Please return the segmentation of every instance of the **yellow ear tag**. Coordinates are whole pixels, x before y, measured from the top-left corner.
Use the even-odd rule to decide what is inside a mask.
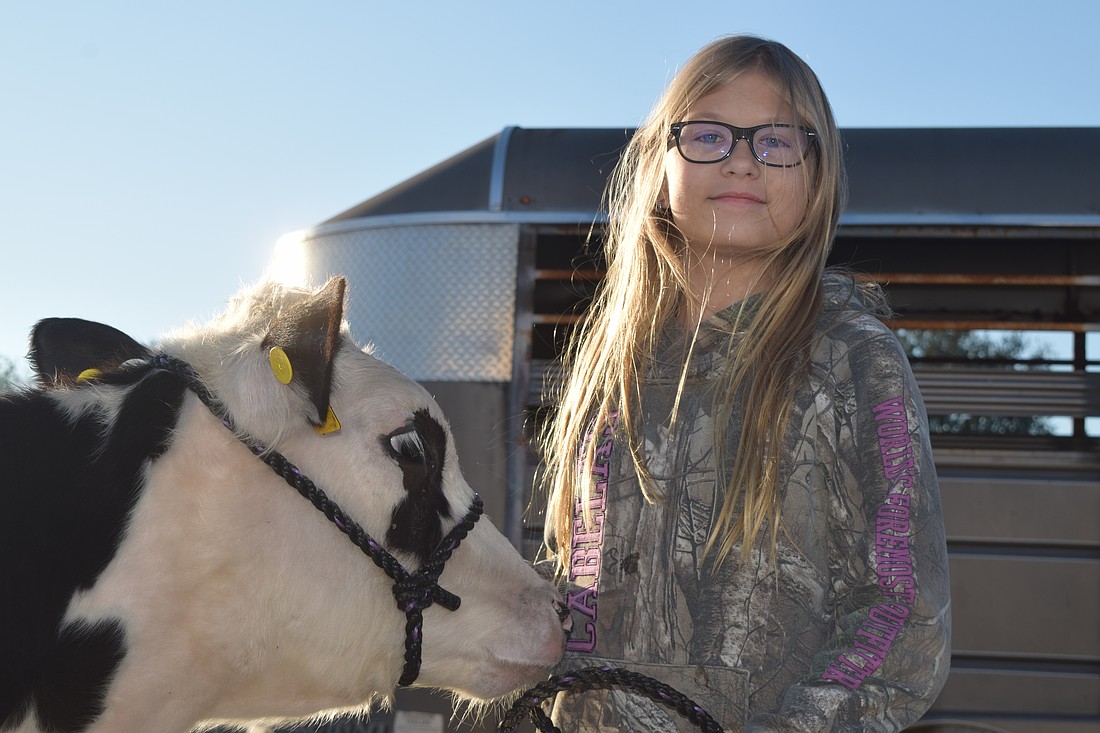
[[[103,371],[93,368],[89,368],[79,373],[76,379],[77,383],[88,381],[92,381],[97,379],[103,375]]]
[[[323,424],[314,428],[322,436],[341,430],[341,425],[330,405],[328,409],[326,418]]]
[[[285,352],[281,347],[275,346],[269,352],[269,361],[272,372],[278,381],[286,386],[291,382],[293,375],[293,369],[289,358]]]

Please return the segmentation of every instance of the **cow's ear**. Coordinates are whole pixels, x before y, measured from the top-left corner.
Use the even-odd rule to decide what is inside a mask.
[[[124,333],[110,326],[77,318],[48,318],[37,323],[31,333],[29,358],[41,384],[48,387],[75,383],[80,375],[91,370],[110,372],[129,359],[146,359],[152,354],[148,349]]]
[[[333,363],[341,342],[341,325],[344,314],[346,281],[344,277],[334,277],[313,295],[283,311],[271,326],[262,344],[270,359],[275,376],[285,383],[294,383],[304,389],[317,412],[315,424],[322,425],[328,419]]]

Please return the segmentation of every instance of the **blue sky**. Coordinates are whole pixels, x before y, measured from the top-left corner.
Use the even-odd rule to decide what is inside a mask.
[[[0,313],[0,356],[22,359],[30,326],[44,316],[76,316],[107,322],[145,342],[191,319],[205,320],[242,284],[259,279],[279,236],[317,223],[512,125],[539,127],[632,127],[644,116],[677,66],[704,43],[726,33],[754,32],[786,42],[818,71],[841,122],[846,127],[1093,126],[1100,124],[1098,85],[1100,4],[1092,0],[869,2],[774,0],[759,3],[562,0],[551,2],[189,2],[0,2]],[[395,128],[416,147],[398,150],[389,137]]]

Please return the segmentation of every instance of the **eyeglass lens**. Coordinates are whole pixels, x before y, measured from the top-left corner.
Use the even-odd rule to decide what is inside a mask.
[[[751,133],[752,152],[757,159],[769,165],[786,166],[796,165],[802,161],[809,145],[810,137],[802,128],[786,125],[772,125],[746,130],[742,133],[736,133],[730,128],[716,123],[704,122],[689,122],[681,124],[678,140],[679,150],[688,161],[701,163],[716,162],[726,157],[743,133]]]

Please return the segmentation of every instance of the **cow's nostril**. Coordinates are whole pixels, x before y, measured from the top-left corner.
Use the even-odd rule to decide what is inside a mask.
[[[557,615],[561,623],[563,630],[567,633],[571,632],[573,624],[572,617],[570,611],[566,605],[559,601],[555,601],[554,603]]]

